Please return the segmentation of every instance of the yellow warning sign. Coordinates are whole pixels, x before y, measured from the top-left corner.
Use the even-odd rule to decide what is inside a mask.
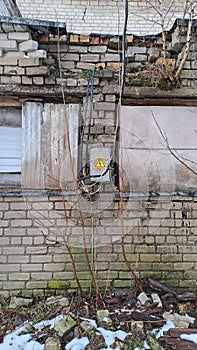
[[[100,159],[97,159],[94,165],[94,169],[97,170],[98,170],[102,169],[106,167],[104,160],[102,158],[98,158]]]

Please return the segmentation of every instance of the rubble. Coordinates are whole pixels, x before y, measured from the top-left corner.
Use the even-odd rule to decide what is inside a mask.
[[[61,350],[61,344],[60,340],[56,337],[48,337],[45,343],[45,347],[44,350]]]
[[[166,312],[164,312],[163,317],[166,320],[172,321],[176,327],[183,328],[188,328],[192,323],[193,325],[194,319],[192,318],[187,316],[183,316],[176,313]]]
[[[194,293],[178,293],[150,278],[143,292],[127,289],[117,290],[102,297],[96,308],[96,300],[94,295],[86,295],[82,296],[70,293],[63,295],[49,297],[44,300],[32,300],[31,307],[28,305],[20,306],[20,298],[14,299],[18,307],[14,305],[13,301],[7,305],[13,305],[12,309],[8,308],[2,299],[0,318],[1,326],[0,331],[0,350],[18,350],[17,346],[13,348],[11,339],[15,339],[15,344],[20,344],[20,336],[23,342],[28,338],[28,346],[42,350],[58,350],[62,349],[71,350],[99,350],[104,349],[131,350],[144,350],[148,349],[157,350],[192,350],[197,348],[197,300]],[[22,345],[20,349],[24,350],[26,347]],[[157,294],[151,290],[157,290]],[[42,321],[35,324],[38,320]],[[43,313],[39,314],[42,309]]]
[[[149,298],[147,296],[144,292],[142,292],[138,295],[137,300],[141,303],[139,304],[144,305],[148,303],[149,302]]]
[[[66,315],[65,317],[60,320],[56,323],[54,328],[57,332],[57,333],[60,337],[64,336],[66,332],[70,331],[76,324],[76,322],[70,315]]]
[[[32,304],[33,300],[32,298],[27,298],[15,297],[11,297],[10,301],[9,308],[15,308],[19,306],[26,306]]]

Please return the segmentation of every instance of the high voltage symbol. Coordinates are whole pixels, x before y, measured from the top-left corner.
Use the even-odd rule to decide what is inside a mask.
[[[103,159],[99,158],[99,160],[98,158],[95,164],[94,167],[95,170],[99,170],[106,167],[106,166]]]

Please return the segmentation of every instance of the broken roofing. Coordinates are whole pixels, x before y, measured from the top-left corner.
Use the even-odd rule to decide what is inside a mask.
[[[0,22],[3,23],[14,24],[19,25],[23,25],[28,26],[30,30],[46,34],[52,33],[55,34],[66,34],[66,24],[62,22],[49,21],[45,20],[30,19],[26,19],[21,17],[9,16],[2,16],[1,14],[0,18]]]
[[[15,1],[13,0],[0,0],[0,15],[5,16],[19,16],[20,18],[21,14],[20,11]]]
[[[52,33],[53,34],[66,34],[66,24],[62,22],[50,21],[42,20],[30,19],[26,19],[22,18],[22,16],[18,7],[15,1],[16,0],[0,0],[0,22],[3,23],[14,24],[19,25],[23,25],[28,26],[30,30],[46,34]]]

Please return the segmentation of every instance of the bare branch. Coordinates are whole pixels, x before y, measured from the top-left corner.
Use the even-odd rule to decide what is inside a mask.
[[[183,55],[178,69],[175,75],[176,82],[179,79],[183,69],[189,53],[190,48],[190,44],[192,35],[192,31],[193,17],[194,7],[192,3],[190,14],[190,17],[188,21],[188,23],[187,36],[185,49]]]
[[[160,17],[162,14],[161,12],[151,1],[147,0],[147,2],[159,15]]]
[[[179,154],[177,150],[174,150],[177,154],[179,158],[181,158],[186,161],[189,162],[194,165],[197,165],[197,162],[193,161],[190,159]]]
[[[168,139],[164,133],[163,132],[159,124],[154,115],[153,111],[151,109],[151,113],[154,120],[160,133],[166,144],[167,148],[172,156],[179,162],[183,165],[194,174],[197,175],[197,172],[193,169],[182,159],[178,156],[174,150],[170,147]]]
[[[122,39],[122,74],[121,85],[120,98],[120,102],[123,94],[125,84],[125,80],[126,64],[126,34],[127,30],[128,14],[128,0],[125,0],[124,17],[124,25]]]

